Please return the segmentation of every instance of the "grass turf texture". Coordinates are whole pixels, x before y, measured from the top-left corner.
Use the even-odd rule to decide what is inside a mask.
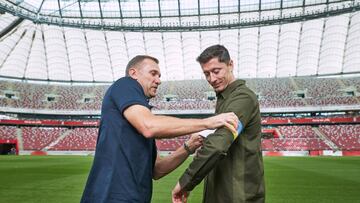
[[[303,203],[310,202],[327,202],[360,202],[359,187],[360,189],[360,157],[264,157],[265,167],[267,202],[299,202]],[[79,202],[92,162],[92,157],[74,156],[0,156],[0,202],[28,202],[32,203],[49,202],[59,202],[63,203],[72,202]],[[154,190],[152,202],[157,203],[166,203],[170,202],[170,193],[178,178],[190,162],[188,159],[179,169],[169,175],[158,181],[154,181]],[[191,194],[189,201],[191,203],[201,202],[202,190],[202,186],[198,186]]]

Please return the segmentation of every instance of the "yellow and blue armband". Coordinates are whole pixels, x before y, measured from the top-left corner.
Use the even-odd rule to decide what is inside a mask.
[[[238,125],[236,131],[232,131],[233,137],[234,135],[234,141],[236,139],[243,129],[243,126],[241,122],[239,120]]]

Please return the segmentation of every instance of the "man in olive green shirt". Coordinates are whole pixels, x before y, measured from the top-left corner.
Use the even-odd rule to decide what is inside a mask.
[[[261,148],[261,121],[258,101],[256,95],[245,85],[245,81],[241,80],[236,80],[233,73],[233,62],[230,58],[228,51],[224,46],[217,45],[206,48],[197,59],[201,66],[207,80],[217,94],[216,114],[227,112],[234,112],[240,120],[238,130],[241,134],[235,134],[226,128],[220,128],[206,138],[202,147],[194,158],[193,161],[180,178],[172,192],[172,198],[173,202],[185,202],[190,191],[205,178],[203,200],[204,203],[231,203],[254,202],[265,202],[265,188],[263,162]]]

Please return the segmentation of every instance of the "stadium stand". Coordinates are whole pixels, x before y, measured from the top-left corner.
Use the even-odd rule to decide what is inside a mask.
[[[49,150],[68,151],[68,150],[75,151],[81,151],[79,150],[86,151],[91,151],[95,150],[95,149],[97,134],[98,129],[96,128],[76,128],[71,130],[72,131],[56,144],[49,149]]]
[[[360,150],[360,125],[322,125],[319,127],[321,131],[337,145],[340,149],[345,150]]]
[[[280,132],[284,137],[289,138],[318,138],[318,137],[314,131],[313,131],[311,126],[279,126],[278,128]]]
[[[18,128],[11,126],[2,126],[0,129],[0,139],[16,139],[16,129],[19,129],[22,136],[24,150],[69,151],[91,151],[95,150],[98,129],[93,127],[87,128],[81,127],[69,129],[62,127],[32,127],[26,126]],[[300,126],[293,125],[289,126],[280,126],[271,129],[277,129],[281,135],[280,137],[266,138],[262,139],[262,151],[300,151],[323,150],[333,150],[333,148],[327,144],[325,139],[317,135],[311,125],[302,125]],[[360,125],[321,125],[317,128],[339,148],[337,149],[350,151],[353,150],[360,150]],[[182,146],[185,141],[189,139],[189,135],[172,139],[163,139],[155,140],[159,151],[173,151]]]
[[[319,138],[285,138],[283,139],[279,138],[276,138],[272,139],[266,139],[262,141],[262,150],[265,151],[299,151],[320,150],[329,150],[331,149],[328,145],[324,143],[324,141]]]
[[[0,139],[6,140],[9,139],[16,139],[16,131],[17,127],[11,126],[1,126],[0,129]]]
[[[300,77],[298,78],[286,78],[248,79],[247,84],[259,97],[261,108],[272,108],[295,107],[318,106],[355,105],[359,103],[360,81],[360,77],[352,78],[328,78]],[[0,97],[0,107],[8,107],[30,109],[71,110],[100,110],[102,98],[109,85],[88,85],[90,86],[70,85],[37,84],[18,82],[0,81],[1,94]],[[158,110],[183,110],[214,109],[215,101],[208,100],[207,92],[212,90],[205,80],[194,80],[192,81],[169,81],[163,82],[159,89],[158,96],[150,101]],[[172,95],[173,98],[166,100],[167,95]]]
[[[23,144],[24,150],[41,150],[45,147],[49,145],[51,143],[62,134],[65,130],[65,128],[49,127],[22,127]]]
[[[331,78],[297,77],[295,78],[269,78],[247,79],[247,84],[258,96],[262,108],[269,108],[330,106],[359,105],[360,77],[348,78]],[[74,110],[79,112],[90,110],[100,110],[102,98],[109,85],[100,84],[82,85],[67,85],[48,83],[36,83],[0,80],[0,107],[7,108],[56,111],[61,110]],[[316,125],[315,127],[310,124],[292,125],[292,121],[285,117],[263,117],[262,122],[266,123],[270,120],[284,121],[283,125],[272,127],[279,134],[272,138],[263,138],[262,143],[263,151],[300,151],[323,150],[360,150],[360,125],[355,124],[333,125]],[[96,145],[97,133],[97,127],[71,126],[61,127],[51,124],[52,127],[26,126],[8,126],[2,125],[0,129],[0,139],[16,139],[21,135],[23,150],[68,151],[93,151]],[[159,89],[158,96],[150,101],[155,110],[209,110],[214,109],[216,101],[209,99],[211,88],[205,80],[186,80],[181,82],[171,81],[163,82]],[[185,142],[188,136],[179,138],[156,140],[159,151],[174,151]],[[348,114],[334,118],[351,117]],[[81,122],[88,122],[80,119]]]

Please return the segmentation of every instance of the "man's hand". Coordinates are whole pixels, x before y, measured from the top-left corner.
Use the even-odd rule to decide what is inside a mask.
[[[197,133],[193,133],[193,135],[192,133],[190,139],[186,141],[187,144],[189,148],[192,153],[196,151],[196,149],[197,149],[202,146],[204,138]]]
[[[207,127],[209,129],[214,129],[225,126],[226,127],[233,131],[237,132],[236,131],[239,119],[238,118],[233,112],[228,112],[230,113],[224,113],[214,116],[207,118],[206,118],[208,122]]]
[[[189,192],[185,191],[182,191],[180,185],[178,181],[175,187],[172,192],[172,202],[175,203],[186,203],[187,201],[187,197],[189,196]]]

